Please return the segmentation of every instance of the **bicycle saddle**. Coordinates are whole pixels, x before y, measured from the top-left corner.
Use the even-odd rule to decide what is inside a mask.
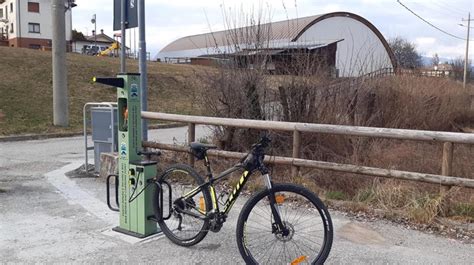
[[[197,142],[193,142],[190,144],[190,148],[193,155],[199,160],[204,159],[204,157],[206,153],[207,150],[212,149],[216,149],[217,147],[217,146],[209,144],[205,144]]]

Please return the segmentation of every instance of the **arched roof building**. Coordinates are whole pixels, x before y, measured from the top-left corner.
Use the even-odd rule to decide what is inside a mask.
[[[349,12],[335,12],[326,14],[275,22],[254,26],[183,37],[169,44],[158,53],[157,58],[164,60],[166,58],[182,58],[236,52],[240,48],[248,46],[257,39],[268,43],[268,47],[273,48],[283,45],[305,45],[322,46],[337,43],[336,66],[340,76],[357,76],[369,73],[384,68],[396,68],[396,62],[393,54],[386,40],[377,28],[367,20],[360,16]]]

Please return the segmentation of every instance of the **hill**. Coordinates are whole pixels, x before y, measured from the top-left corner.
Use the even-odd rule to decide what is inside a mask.
[[[70,128],[58,128],[53,126],[52,93],[51,53],[36,50],[0,47],[0,135],[4,135],[69,131],[79,132],[82,128],[82,109],[85,103],[90,102],[115,101],[115,90],[91,82],[92,76],[115,76],[119,69],[119,58],[95,57],[76,54],[67,54],[67,60],[70,122]],[[187,65],[173,65],[149,62],[148,66],[149,100],[149,110],[188,114],[200,114],[199,109],[193,105],[193,96],[195,92],[192,86],[187,85],[187,81],[192,77],[194,73],[203,68]],[[128,60],[127,65],[128,72],[138,72],[138,62],[134,60]]]

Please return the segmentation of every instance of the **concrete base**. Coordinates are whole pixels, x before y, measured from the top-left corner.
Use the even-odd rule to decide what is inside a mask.
[[[101,153],[100,161],[99,177],[104,178],[111,174],[118,174],[118,153],[113,152],[115,153]]]

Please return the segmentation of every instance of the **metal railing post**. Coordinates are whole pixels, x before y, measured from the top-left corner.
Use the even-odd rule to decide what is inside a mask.
[[[293,140],[292,157],[295,158],[300,158],[301,138],[301,132],[297,130],[294,130],[293,133]],[[291,171],[291,175],[293,178],[298,176],[299,174],[299,167],[293,165]]]
[[[188,123],[188,144],[195,141],[195,124],[193,123]],[[195,162],[193,154],[189,153],[188,156],[188,163],[190,166],[194,166],[194,162]]]

